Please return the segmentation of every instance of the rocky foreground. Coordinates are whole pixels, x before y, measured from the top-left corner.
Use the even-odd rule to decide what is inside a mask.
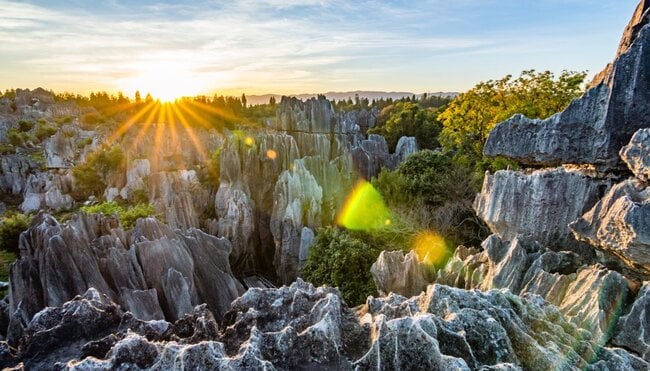
[[[0,366],[31,369],[483,369],[650,370],[650,8],[650,1],[642,1],[624,35],[615,61],[595,80],[591,89],[563,112],[543,121],[516,116],[494,128],[485,147],[485,154],[509,157],[534,168],[487,174],[474,208],[494,233],[477,249],[459,246],[447,266],[435,272],[420,263],[415,253],[383,252],[371,270],[379,291],[386,295],[351,309],[334,288],[315,288],[298,277],[316,227],[331,224],[336,208],[351,186],[351,174],[373,177],[382,166],[393,167],[418,148],[412,137],[400,140],[396,153],[390,153],[383,137],[363,134],[373,123],[373,112],[335,113],[327,99],[282,99],[274,126],[243,137],[238,134],[197,133],[208,149],[222,148],[220,185],[213,193],[201,187],[196,169],[178,168],[200,163],[200,153],[171,147],[159,152],[184,153],[179,160],[149,152],[153,144],[133,139],[138,133],[127,133],[124,144],[132,150],[125,176],[110,180],[104,196],[129,200],[142,189],[167,222],[145,217],[128,231],[113,217],[78,213],[65,223],[42,211],[20,238],[20,257],[11,269],[9,294],[0,304]],[[71,125],[47,140],[43,148],[46,170],[22,153],[1,158],[0,190],[21,199],[21,209],[54,212],[71,208],[73,182],[69,168],[97,145],[96,139],[79,148],[77,141],[100,136]],[[22,110],[21,115],[45,115],[57,109],[43,92],[22,92],[12,104]],[[259,272],[287,285],[280,288],[243,287],[249,272]]]

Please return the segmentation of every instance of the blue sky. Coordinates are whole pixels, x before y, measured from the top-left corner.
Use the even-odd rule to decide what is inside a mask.
[[[59,91],[88,92],[92,90],[124,91],[130,94],[136,89],[158,91],[174,89],[183,94],[208,93],[304,93],[353,90],[432,91],[464,91],[481,81],[518,73],[525,69],[560,71],[564,69],[597,72],[612,60],[621,34],[638,1],[634,0],[499,0],[359,1],[320,0],[160,1],[0,1],[0,89],[41,86]]]

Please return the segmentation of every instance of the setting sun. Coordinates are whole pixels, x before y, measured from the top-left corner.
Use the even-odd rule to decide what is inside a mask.
[[[135,76],[125,79],[122,84],[126,93],[133,94],[138,90],[143,97],[149,92],[154,99],[159,99],[164,102],[171,102],[182,96],[193,96],[198,94],[202,89],[203,84],[197,76],[193,72],[189,64],[179,62],[157,61],[135,65],[136,72]]]

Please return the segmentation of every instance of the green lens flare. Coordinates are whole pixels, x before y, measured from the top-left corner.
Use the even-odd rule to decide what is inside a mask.
[[[391,214],[389,210],[386,206],[380,193],[368,182],[364,180],[360,180],[355,186],[340,210],[336,219],[337,225],[344,227],[350,230],[365,231],[375,230],[386,227],[392,223]]]

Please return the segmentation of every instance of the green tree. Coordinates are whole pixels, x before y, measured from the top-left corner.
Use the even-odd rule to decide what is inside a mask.
[[[85,162],[77,165],[71,170],[76,182],[75,197],[78,199],[85,199],[91,195],[100,196],[104,191],[112,177],[119,172],[125,170],[125,156],[123,150],[118,145],[109,148],[105,147],[99,149],[88,156]]]
[[[339,288],[343,298],[348,305],[353,306],[364,303],[369,295],[376,295],[376,289],[370,271],[371,265],[375,262],[381,251],[380,249],[374,248],[361,240],[350,236],[347,232],[330,227],[319,230],[314,243],[311,247],[308,256],[307,262],[302,272],[302,278],[316,285],[327,285]]]
[[[558,78],[550,71],[538,72],[529,70],[522,72],[518,78],[509,75],[499,80],[491,80],[479,83],[473,88],[454,99],[438,117],[443,126],[440,140],[446,150],[453,150],[457,159],[471,166],[476,166],[478,171],[485,170],[488,164],[482,160],[482,150],[489,133],[495,125],[518,113],[533,118],[545,118],[564,109],[572,100],[583,93],[582,85],[586,76],[586,72],[577,72],[563,71]]]
[[[392,105],[384,108],[379,114],[377,127],[369,130],[369,133],[379,134],[385,137],[390,149],[394,150],[399,140],[402,136],[415,136],[419,147],[425,149],[434,149],[439,146],[438,137],[441,129],[441,125],[437,120],[435,110],[431,109],[423,109],[416,103],[405,101],[400,101]]]

